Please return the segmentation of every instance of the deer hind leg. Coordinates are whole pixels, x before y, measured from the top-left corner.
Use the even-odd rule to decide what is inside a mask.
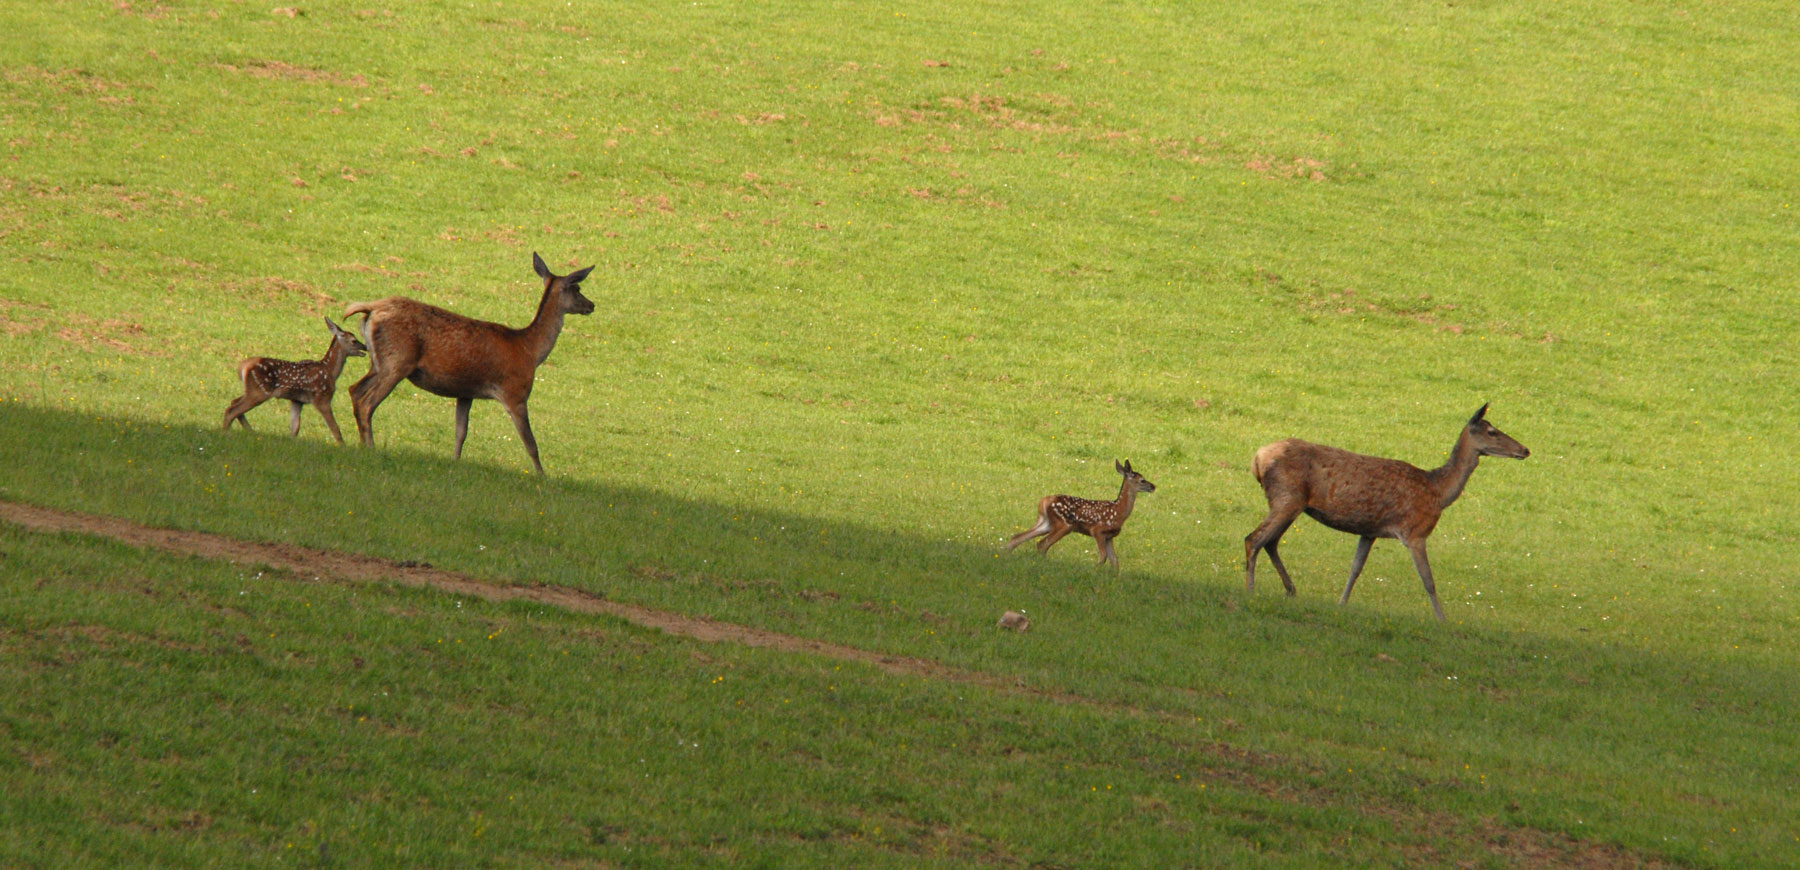
[[[295,400],[290,400],[290,436],[297,437],[299,431],[302,412],[304,405],[303,401]]]
[[[1445,615],[1442,609],[1436,592],[1434,580],[1428,560],[1425,541],[1421,539],[1416,541],[1404,541],[1411,553],[1414,562],[1428,596],[1437,619],[1441,622],[1446,621]]]
[[[470,411],[473,399],[464,397],[456,399],[455,414],[455,444],[453,458],[459,460],[462,452],[467,433]]]
[[[1009,552],[1022,544],[1031,539],[1049,533],[1052,529],[1052,524],[1046,515],[1040,510],[1037,522],[1032,528],[1011,537],[1006,547]]]
[[[1351,567],[1349,577],[1340,601],[1340,605],[1347,604],[1354,586],[1362,570],[1376,538],[1364,535],[1360,537]]]
[[[1066,535],[1075,530],[1074,526],[1070,524],[1056,523],[1050,532],[1038,542],[1037,548],[1040,553],[1045,553]]]
[[[336,442],[341,446],[345,443],[334,417],[331,405],[332,401],[331,396],[322,396],[314,401],[313,405],[323,418]]]
[[[1279,541],[1301,512],[1301,505],[1297,502],[1272,502],[1269,513],[1263,522],[1245,538],[1247,576],[1247,591],[1254,591],[1256,559],[1260,550],[1266,550],[1281,579],[1289,597],[1297,594],[1289,573],[1280,559],[1278,551]]]
[[[545,473],[539,457],[537,445],[531,429],[526,402],[522,399],[515,402],[505,402],[505,407],[514,420],[516,428],[533,463],[537,473],[541,476]]]
[[[376,409],[392,391],[404,376],[396,373],[395,369],[372,370],[351,388],[353,412],[357,425],[361,443],[365,446],[373,446],[372,416]]]
[[[240,422],[248,431],[252,428],[245,415],[263,402],[267,397],[254,399],[247,393],[233,401],[225,411],[223,419],[223,429],[228,430],[233,422]]]

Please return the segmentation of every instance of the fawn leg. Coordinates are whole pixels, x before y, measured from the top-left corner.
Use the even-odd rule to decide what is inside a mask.
[[[301,413],[304,406],[303,402],[296,400],[290,400],[290,436],[297,437],[300,426]]]
[[[228,407],[224,415],[223,428],[228,431],[233,421],[239,422],[248,430],[252,429],[246,417],[247,412],[261,404],[262,400],[251,401],[251,397],[247,394],[232,402]]]
[[[1421,539],[1415,542],[1405,542],[1411,552],[1415,565],[1428,595],[1437,619],[1442,623],[1446,620],[1437,595],[1433,577],[1428,560],[1425,541]]]
[[[1051,529],[1051,525],[1048,519],[1040,515],[1037,524],[1033,527],[1012,537],[1005,548],[1010,552],[1028,540],[1048,533]]]
[[[509,401],[504,405],[513,418],[516,428],[535,467],[537,473],[541,476],[545,473],[540,461],[537,445],[530,426],[527,407],[525,400],[520,400],[515,403]]]
[[[1063,525],[1053,530],[1038,542],[1037,548],[1040,553],[1045,553],[1061,539],[1073,530],[1073,525]]]
[[[1375,539],[1369,536],[1360,536],[1351,567],[1349,578],[1340,601],[1340,605],[1347,603],[1357,579],[1362,571]]]
[[[314,406],[323,418],[336,442],[342,447],[344,441],[332,410],[330,396],[323,396],[313,402]]]
[[[456,399],[455,418],[455,446],[453,458],[460,459],[467,432],[469,415],[473,399],[464,397]]]
[[[1098,539],[1101,565],[1110,563],[1115,569],[1119,569],[1119,562],[1114,544],[1116,535],[1106,535]]]

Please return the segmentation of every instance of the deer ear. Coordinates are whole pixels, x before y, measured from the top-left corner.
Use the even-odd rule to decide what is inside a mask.
[[[1483,419],[1490,403],[1485,403],[1470,419],[1468,423],[1472,424]]]
[[[345,331],[343,329],[331,320],[329,316],[325,316],[324,320],[328,327],[334,334]]]
[[[1121,465],[1118,460],[1115,459],[1115,470],[1122,474],[1126,473],[1128,469],[1128,465]]]
[[[586,268],[579,270],[567,276],[565,280],[565,284],[572,285],[578,284],[586,278],[595,267],[591,266]]]
[[[533,252],[533,264],[534,270],[538,276],[547,280],[553,276],[546,264],[538,253]]]

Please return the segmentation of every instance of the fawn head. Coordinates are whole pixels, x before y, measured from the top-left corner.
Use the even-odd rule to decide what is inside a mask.
[[[1489,406],[1485,403],[1469,421],[1466,427],[1466,434],[1472,441],[1479,455],[1492,455],[1506,458],[1523,459],[1530,455],[1529,449],[1485,420],[1485,414]]]
[[[368,349],[358,337],[339,326],[326,316],[325,322],[330,330],[337,347],[341,349],[346,357],[365,356]]]
[[[1131,465],[1128,460],[1121,464],[1115,459],[1115,468],[1120,473],[1136,492],[1153,493],[1156,488],[1154,484],[1132,469]]]
[[[552,273],[542,258],[534,251],[533,264],[536,274],[546,281],[546,292],[559,293],[559,310],[566,314],[589,315],[595,310],[595,304],[581,293],[579,284],[587,277],[594,267],[584,268],[565,276],[559,276]]]

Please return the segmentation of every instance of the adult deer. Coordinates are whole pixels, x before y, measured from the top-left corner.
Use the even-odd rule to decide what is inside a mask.
[[[1034,537],[1045,536],[1036,546],[1041,554],[1071,532],[1077,532],[1095,538],[1102,565],[1109,562],[1117,569],[1119,561],[1112,542],[1122,532],[1122,527],[1133,511],[1137,494],[1155,492],[1155,485],[1133,470],[1129,461],[1121,465],[1115,459],[1115,468],[1123,477],[1119,498],[1112,502],[1089,500],[1060,494],[1045,497],[1039,501],[1037,522],[1034,527],[1011,538],[1007,546],[1008,552]]]
[[[1446,464],[1430,472],[1401,461],[1362,455],[1293,438],[1263,446],[1254,456],[1253,470],[1270,504],[1267,518],[1245,538],[1248,590],[1254,591],[1257,551],[1266,549],[1290,597],[1297,592],[1277,552],[1280,538],[1302,511],[1332,529],[1360,536],[1340,605],[1347,602],[1376,538],[1395,538],[1408,548],[1438,620],[1445,620],[1427,557],[1426,542],[1444,510],[1459,497],[1483,455],[1525,459],[1531,451],[1485,420],[1486,404],[1465,424]]]
[[[372,415],[402,378],[433,394],[456,399],[454,457],[460,458],[467,432],[469,412],[474,399],[497,399],[508,411],[538,474],[544,473],[526,409],[536,370],[553,350],[567,314],[587,315],[595,311],[595,304],[582,295],[579,284],[593,271],[591,266],[562,277],[552,273],[539,255],[533,253],[533,267],[545,285],[535,317],[527,327],[517,329],[467,317],[401,296],[347,306],[345,315],[366,314],[362,332],[371,352],[370,372],[350,388],[361,442],[373,446]]]
[[[337,380],[348,357],[365,355],[367,348],[360,340],[325,317],[333,339],[322,359],[315,361],[290,361],[261,357],[246,358],[238,363],[238,373],[245,393],[230,404],[224,414],[222,428],[229,430],[234,420],[250,430],[247,412],[272,398],[282,398],[291,401],[290,434],[297,437],[303,407],[310,402],[324,419],[336,441],[341,445],[343,440],[331,408]]]

